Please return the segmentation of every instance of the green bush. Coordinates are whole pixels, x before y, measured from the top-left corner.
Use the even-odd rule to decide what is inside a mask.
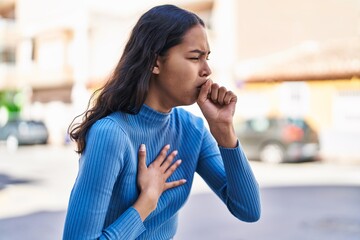
[[[21,111],[23,106],[23,95],[20,91],[14,90],[0,90],[0,108],[4,107],[8,112],[9,119],[13,119],[19,117]]]

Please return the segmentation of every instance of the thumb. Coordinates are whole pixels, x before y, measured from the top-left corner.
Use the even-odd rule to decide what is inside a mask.
[[[209,93],[211,88],[212,82],[209,78],[201,87],[199,95],[197,101],[198,104],[204,103],[208,98],[208,93]]]
[[[138,159],[139,157],[138,161],[139,161],[138,167],[140,168],[144,168],[148,167],[146,165],[146,148],[145,144],[141,144],[138,152]]]

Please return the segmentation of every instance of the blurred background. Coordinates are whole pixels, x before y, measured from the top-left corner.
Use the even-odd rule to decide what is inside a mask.
[[[90,95],[106,81],[118,61],[131,29],[141,14],[154,5],[168,3],[175,4],[198,14],[206,22],[211,49],[210,64],[213,72],[212,79],[237,93],[238,101],[235,119],[236,131],[259,181],[263,197],[263,217],[258,223],[248,224],[236,222],[200,179],[196,179],[188,204],[180,216],[178,239],[360,239],[360,100],[360,0],[251,0],[174,0],[170,1],[150,0],[145,1],[93,0],[0,0],[0,239],[60,239],[67,202],[77,171],[77,156],[67,134],[67,128],[74,117],[86,109]],[[195,114],[202,115],[195,104],[186,108]]]

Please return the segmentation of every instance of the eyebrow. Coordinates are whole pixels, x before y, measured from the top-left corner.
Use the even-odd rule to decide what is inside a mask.
[[[201,55],[208,55],[212,52],[210,51],[206,52],[196,49],[189,52],[192,53],[199,53]]]

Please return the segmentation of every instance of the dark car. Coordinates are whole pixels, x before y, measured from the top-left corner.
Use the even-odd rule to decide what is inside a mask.
[[[5,141],[6,145],[9,150],[16,150],[19,145],[47,144],[49,135],[46,125],[42,121],[28,120],[18,119],[9,121],[4,125],[0,127],[0,141]]]
[[[246,154],[249,159],[258,160],[265,162],[277,163],[286,162],[296,162],[310,160],[317,160],[319,155],[320,146],[317,132],[303,119],[281,118],[258,118],[256,119],[251,119],[241,122],[236,125],[236,133]]]

